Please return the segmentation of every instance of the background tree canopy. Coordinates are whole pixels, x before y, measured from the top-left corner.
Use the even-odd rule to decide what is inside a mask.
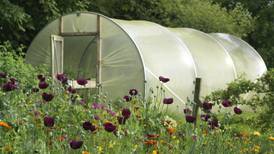
[[[149,20],[166,26],[175,27],[191,27],[206,32],[220,32],[232,34],[243,38],[256,48],[263,57],[269,67],[274,67],[274,47],[272,44],[274,41],[273,31],[274,33],[274,9],[273,0],[250,1],[248,0],[165,0],[68,0],[64,1],[54,0],[1,0],[0,5],[0,44],[8,40],[15,46],[22,44],[28,46],[35,35],[50,21],[62,15],[72,12],[85,10],[88,11],[98,12],[110,17],[115,18],[133,20]]]

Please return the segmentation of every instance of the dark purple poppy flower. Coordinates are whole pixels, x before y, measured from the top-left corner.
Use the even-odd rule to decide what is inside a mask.
[[[45,89],[50,85],[44,81],[40,81],[38,85],[40,89]]]
[[[73,149],[77,149],[81,148],[82,144],[83,146],[83,141],[79,141],[74,140],[70,141],[70,147]]]
[[[90,130],[92,132],[96,130],[96,126],[95,126],[91,123],[88,121],[87,121],[82,124],[84,125],[82,125],[85,130]]]
[[[37,74],[37,78],[41,81],[45,81],[45,77],[43,75],[39,74],[38,76]]]
[[[160,76],[159,79],[161,82],[166,83],[170,81],[170,79],[162,76]]]
[[[68,80],[68,78],[62,73],[56,75],[57,80],[58,80],[64,84],[66,84]]]
[[[117,119],[119,124],[121,125],[125,124],[126,120],[126,118],[122,116],[118,116]]]
[[[127,95],[122,98],[127,102],[131,101],[133,99],[129,96]]]
[[[196,117],[195,117],[191,115],[186,115],[185,118],[187,122],[192,123],[196,121]]]
[[[202,103],[202,106],[205,111],[211,110],[213,105],[213,104],[206,101]]]
[[[88,82],[86,79],[80,78],[78,80],[77,78],[77,83],[80,85],[85,86]]]
[[[47,117],[44,117],[44,125],[47,127],[53,127],[54,125],[54,118],[49,116],[45,116]]]
[[[192,112],[192,110],[188,108],[186,108],[183,110],[184,114],[191,114]]]
[[[3,85],[2,87],[3,91],[7,91],[6,92],[14,90],[17,88],[17,85],[14,83],[10,81],[11,82],[8,82],[4,84]]]
[[[134,96],[138,94],[138,91],[135,89],[130,89],[129,94],[132,96]]]
[[[224,107],[228,107],[232,106],[232,102],[231,102],[228,100],[223,100],[222,104]]]
[[[10,78],[10,82],[13,82],[11,83],[16,84],[17,80],[18,79],[12,78]]]
[[[4,72],[0,72],[0,78],[6,78],[7,74]]]
[[[70,86],[69,86],[67,90],[69,93],[74,94],[76,93],[76,89],[75,89]]]
[[[86,104],[86,100],[82,99],[81,99],[79,103],[82,105],[85,105]]]
[[[110,122],[107,122],[103,124],[104,128],[107,132],[114,132],[116,130],[116,126]]]
[[[34,112],[35,117],[38,118],[41,114],[41,112],[36,110]]]
[[[173,98],[164,98],[163,101],[164,104],[172,104],[173,102]]]
[[[124,118],[128,119],[130,117],[131,113],[131,112],[128,108],[124,108],[122,111],[122,114]]]
[[[202,114],[201,116],[201,120],[205,121],[209,121],[208,120],[211,116],[207,114]]]
[[[237,114],[241,114],[242,112],[242,110],[240,108],[236,107],[234,107],[234,112]]]
[[[219,125],[218,119],[214,118],[210,120],[208,120],[208,125],[211,126],[209,127],[213,129],[220,126]]]
[[[47,102],[51,101],[54,97],[52,94],[48,93],[44,93],[46,92],[42,93],[42,97],[44,101],[45,100]]]

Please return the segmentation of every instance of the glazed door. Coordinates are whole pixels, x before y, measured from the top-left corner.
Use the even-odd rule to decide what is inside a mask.
[[[63,65],[64,49],[64,41],[63,37],[56,35],[52,35],[51,38],[52,61],[52,76],[55,77],[57,73],[63,73]]]

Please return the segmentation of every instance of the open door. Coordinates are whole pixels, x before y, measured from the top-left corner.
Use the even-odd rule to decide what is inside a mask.
[[[64,47],[64,41],[63,37],[56,35],[51,35],[51,39],[52,55],[52,75],[54,79],[57,73],[58,74],[63,73],[63,63]]]

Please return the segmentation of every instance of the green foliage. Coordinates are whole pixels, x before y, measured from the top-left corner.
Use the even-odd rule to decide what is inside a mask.
[[[221,90],[214,92],[210,95],[205,98],[208,100],[210,100],[217,104],[219,104],[225,99],[227,99],[233,102],[233,105],[246,105],[252,108],[254,112],[258,112],[259,116],[258,115],[257,127],[262,129],[264,130],[269,129],[273,129],[274,123],[274,112],[273,114],[274,106],[274,69],[270,69],[263,77],[259,78],[256,82],[252,82],[241,78],[227,85],[229,86],[225,90]]]

